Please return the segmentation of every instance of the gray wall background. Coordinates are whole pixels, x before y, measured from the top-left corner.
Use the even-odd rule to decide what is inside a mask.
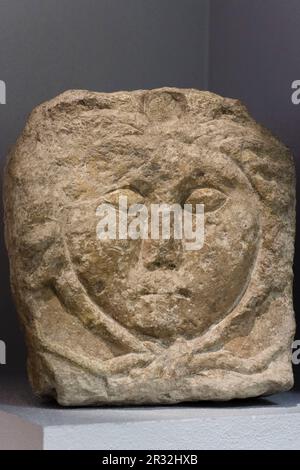
[[[6,154],[24,125],[26,117],[33,107],[67,89],[78,88],[106,91],[164,86],[192,87],[211,90],[224,95],[242,99],[256,118],[272,130],[294,151],[297,173],[300,174],[300,107],[291,103],[291,82],[300,78],[300,0],[35,0],[0,0],[0,80],[5,80],[7,87],[7,105],[0,105],[0,169],[2,173]],[[0,366],[0,378],[5,373],[20,373],[24,372],[25,350],[9,290],[7,258],[4,247],[1,205],[0,222],[0,338],[7,342],[7,366]],[[297,289],[300,273],[299,247],[296,252],[295,273],[295,310],[299,313],[300,299]]]

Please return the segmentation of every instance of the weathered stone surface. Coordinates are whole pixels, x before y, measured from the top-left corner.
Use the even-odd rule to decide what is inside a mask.
[[[172,403],[190,400],[224,400],[262,395],[289,389],[293,382],[291,366],[291,344],[294,332],[294,318],[292,302],[292,265],[295,223],[294,218],[295,188],[293,163],[288,150],[249,116],[245,108],[237,101],[200,91],[166,88],[148,91],[122,92],[110,94],[81,91],[69,91],[35,109],[9,158],[5,182],[6,241],[10,258],[12,289],[25,332],[28,348],[28,371],[33,388],[40,396],[53,396],[63,405],[143,403]],[[122,240],[100,241],[96,236],[96,209],[101,201],[126,193],[134,202],[183,203],[200,188],[206,205],[205,224],[205,244],[200,251],[185,251],[181,240]]]

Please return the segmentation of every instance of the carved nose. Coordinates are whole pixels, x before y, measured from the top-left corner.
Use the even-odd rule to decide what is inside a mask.
[[[142,254],[142,261],[145,268],[151,271],[159,269],[163,269],[174,270],[179,267],[182,261],[182,244],[180,240],[175,240],[172,238],[169,240],[153,240],[149,239],[143,241],[141,256]]]

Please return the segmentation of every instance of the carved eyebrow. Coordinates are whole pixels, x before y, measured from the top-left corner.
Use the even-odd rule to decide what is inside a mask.
[[[146,180],[137,178],[127,183],[120,186],[117,186],[112,189],[111,189],[104,194],[108,194],[118,190],[130,190],[136,193],[142,197],[145,197],[154,190],[151,184],[147,181]]]
[[[199,186],[199,185],[191,187],[187,193],[187,197],[189,197],[194,191],[201,190],[205,190],[209,189],[210,190],[214,190],[224,194],[224,195],[228,195],[227,194],[223,189],[220,189],[218,185],[206,184],[208,185]]]
[[[199,184],[193,184],[195,185],[188,186],[183,189],[181,193],[179,191],[180,200],[179,204],[183,205],[185,201],[192,193],[194,191],[201,188]]]
[[[133,192],[141,196],[142,197],[144,197],[144,195],[136,188],[130,185],[125,185],[120,187],[116,187],[112,189],[111,189],[104,193],[104,196],[114,193],[117,191],[128,190]]]
[[[184,201],[191,193],[193,191],[200,188],[202,183],[202,180],[205,175],[205,174],[202,170],[196,169],[197,170],[193,170],[191,174],[187,176],[183,177],[183,179],[176,185],[175,190],[177,194],[177,198],[180,202],[181,205]]]
[[[115,193],[113,192],[124,190],[129,190],[137,192],[133,189],[134,188],[128,186],[128,185],[124,186],[119,186],[113,187],[113,188],[108,190],[104,193],[105,195],[108,194]]]
[[[131,183],[127,185],[121,187],[120,189],[125,189],[130,190],[138,194],[142,197],[146,197],[145,196],[140,189],[140,188],[135,185]]]
[[[143,179],[134,179],[129,185],[129,189],[132,189],[139,193],[141,196],[146,197],[153,189],[152,185],[147,181]]]

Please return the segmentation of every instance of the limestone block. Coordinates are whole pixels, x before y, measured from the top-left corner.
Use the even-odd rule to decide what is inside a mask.
[[[5,210],[6,240],[10,261],[12,290],[25,333],[28,350],[28,370],[33,389],[40,396],[53,397],[62,405],[169,403],[200,400],[225,400],[269,394],[289,389],[292,385],[291,348],[295,328],[292,300],[292,267],[295,225],[295,180],[293,163],[289,150],[250,117],[245,107],[238,101],[191,89],[164,88],[155,90],[109,93],[69,91],[37,107],[30,116],[23,132],[9,156],[5,178]],[[204,204],[204,243],[199,250],[186,250],[186,241],[171,234],[169,238],[103,239],[98,238],[99,204],[115,207],[118,220],[121,212],[116,202],[125,195],[129,203],[149,208],[153,204],[174,204],[178,206]]]

